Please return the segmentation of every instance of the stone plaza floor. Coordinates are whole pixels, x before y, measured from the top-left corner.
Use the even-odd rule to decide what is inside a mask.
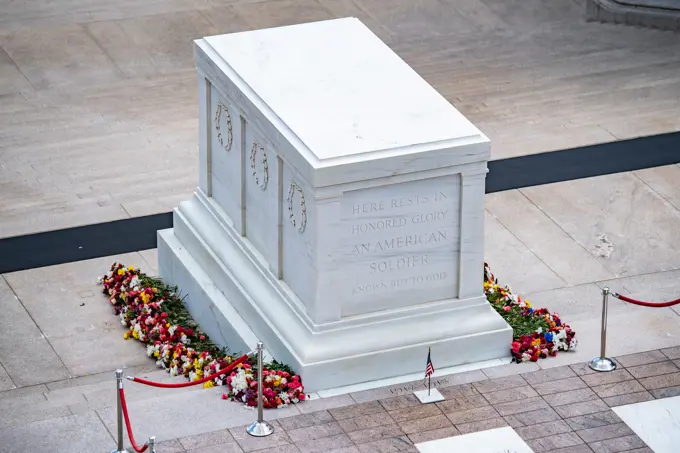
[[[493,159],[497,159],[680,130],[680,46],[674,33],[585,22],[582,0],[165,0],[104,2],[100,0],[0,1],[0,238],[168,211],[194,191],[197,172],[197,100],[190,41],[200,36],[351,15],[359,17],[491,139]],[[219,389],[171,390],[142,388],[125,383],[137,440],[155,434],[162,442],[157,451],[335,453],[415,451],[414,443],[510,425],[536,453],[653,452],[610,408],[680,395],[680,308],[649,309],[610,299],[608,354],[618,358],[619,370],[606,374],[592,374],[583,364],[599,353],[601,288],[607,286],[624,295],[657,302],[680,296],[680,164],[654,168],[486,195],[485,256],[497,278],[534,304],[555,311],[578,332],[579,350],[536,362],[469,370],[438,379],[447,401],[422,407],[398,384],[313,400],[266,414],[276,425],[277,433],[265,439],[247,438],[243,427],[255,419],[255,412],[219,398]],[[157,271],[155,250],[139,252],[0,275],[0,453],[108,451],[114,449],[115,417],[114,369],[162,381],[172,379],[156,368],[139,344],[122,340],[123,330],[95,283],[115,259],[153,274]]]
[[[680,116],[676,114],[680,89],[680,58],[676,35],[670,32],[584,22],[585,0],[150,0],[121,0],[114,3],[99,0],[0,0],[0,192],[0,238],[168,211],[190,195],[196,185],[198,108],[191,40],[203,36],[348,16],[358,17],[491,139],[493,159],[555,150],[680,130]]]

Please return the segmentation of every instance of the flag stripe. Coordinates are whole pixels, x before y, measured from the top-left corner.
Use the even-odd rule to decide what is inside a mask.
[[[434,368],[431,359],[431,351],[429,347],[428,349],[428,354],[426,367],[425,376],[426,378],[434,373]]]

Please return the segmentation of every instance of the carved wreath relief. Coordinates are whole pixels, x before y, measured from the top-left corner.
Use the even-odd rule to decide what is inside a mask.
[[[230,116],[229,109],[220,101],[218,101],[214,120],[215,128],[217,135],[217,141],[227,152],[231,150],[233,142],[233,131],[231,115]],[[226,144],[224,143],[224,139],[222,133],[220,121],[223,111],[226,117],[227,133]]]
[[[302,189],[295,181],[291,181],[287,198],[289,215],[289,219],[293,227],[301,234],[305,231],[307,222],[307,214],[304,194]],[[293,200],[296,194],[299,194],[300,218],[297,220],[293,207]]]
[[[254,141],[251,151],[250,158],[250,166],[252,170],[252,175],[256,184],[262,191],[266,190],[268,184],[269,176],[267,155],[263,147],[256,141]],[[261,155],[262,173],[261,178],[258,173],[257,166],[257,159],[258,151]]]

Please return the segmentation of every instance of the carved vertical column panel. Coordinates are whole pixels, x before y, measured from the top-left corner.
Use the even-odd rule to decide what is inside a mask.
[[[461,186],[460,223],[461,227],[460,236],[460,250],[458,298],[476,297],[483,293],[483,268],[484,258],[483,254],[484,234],[484,210],[478,208],[484,205],[486,167],[480,171],[462,173],[460,181]]]
[[[243,210],[242,183],[243,177],[241,168],[243,160],[240,150],[242,139],[242,130],[239,123],[241,109],[233,100],[219,90],[215,86],[211,86],[206,94],[208,98],[208,107],[205,112],[207,124],[206,133],[208,138],[206,145],[209,161],[208,195],[215,201],[233,223],[236,230],[242,234]]]
[[[211,186],[212,170],[211,135],[211,127],[212,125],[210,112],[211,106],[211,95],[212,85],[205,75],[199,71],[197,83],[198,87],[199,111],[199,189],[208,196],[212,196],[212,184]]]
[[[244,197],[242,204],[245,208],[245,235],[267,262],[269,268],[274,275],[280,275],[279,265],[278,200],[279,196],[278,189],[279,183],[278,179],[277,154],[271,142],[260,129],[258,123],[246,121],[243,136],[244,153],[243,158],[243,181]]]

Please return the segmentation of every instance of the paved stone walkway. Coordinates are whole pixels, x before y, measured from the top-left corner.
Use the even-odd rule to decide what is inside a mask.
[[[401,386],[371,390],[350,395],[362,403],[336,407],[332,402],[317,400],[305,404],[305,414],[281,419],[275,422],[276,432],[271,437],[257,439],[246,435],[244,426],[162,442],[158,453],[184,452],[307,453],[366,453],[417,452],[412,444],[506,426],[512,426],[536,453],[614,453],[618,452],[653,453],[610,408],[621,405],[680,395],[680,347],[618,357],[619,368],[612,373],[597,373],[580,364],[525,373],[522,365],[514,364],[451,376],[439,388],[447,401],[423,406],[409,391],[399,396],[384,397],[391,393],[401,393]]]

